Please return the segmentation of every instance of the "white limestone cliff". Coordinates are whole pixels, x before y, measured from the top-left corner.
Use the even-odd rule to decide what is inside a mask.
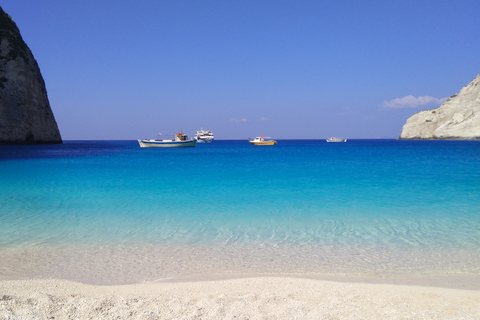
[[[51,143],[61,143],[62,139],[55,119],[50,106],[44,81],[37,63],[30,50],[22,38],[19,29],[9,15],[0,7],[0,144],[28,144]]]
[[[436,139],[469,140],[480,140],[480,73],[476,78],[461,90],[458,94],[451,97],[443,104],[439,108],[422,111],[410,117],[403,127],[400,139]]]

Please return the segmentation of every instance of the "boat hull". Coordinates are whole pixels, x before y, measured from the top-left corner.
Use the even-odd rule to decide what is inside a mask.
[[[212,143],[214,139],[206,139],[196,138],[195,140],[199,143]]]
[[[147,147],[169,147],[173,148],[184,147],[195,147],[197,141],[195,140],[179,141],[175,141],[153,140],[138,140],[140,147],[144,148]]]
[[[346,142],[347,140],[348,139],[333,137],[330,138],[325,140],[328,142]]]

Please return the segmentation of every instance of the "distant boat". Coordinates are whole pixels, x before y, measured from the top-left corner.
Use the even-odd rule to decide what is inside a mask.
[[[345,142],[348,140],[344,138],[335,137],[331,137],[325,140],[328,142]]]
[[[213,142],[214,138],[212,131],[208,130],[203,130],[203,128],[200,129],[202,130],[197,131],[193,139],[200,143],[209,143]]]
[[[142,140],[138,140],[140,147],[144,148],[147,147],[195,147],[197,140],[191,139],[193,140],[189,140],[186,134],[181,133],[183,132],[178,132],[175,136],[174,140],[170,140],[166,139],[164,140],[146,139]]]
[[[254,138],[256,139],[249,139],[249,142],[254,145],[276,145],[277,143],[278,142],[269,137],[261,136],[259,137]]]

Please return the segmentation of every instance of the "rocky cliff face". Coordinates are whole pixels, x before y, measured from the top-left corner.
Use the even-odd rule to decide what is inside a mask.
[[[480,140],[480,73],[473,81],[461,90],[458,94],[451,97],[443,104],[438,108],[430,110],[422,111],[409,118],[403,128],[400,139],[443,139],[466,140]]]
[[[17,27],[8,14],[7,15],[0,6],[0,144],[24,144],[47,143],[61,143],[62,141],[55,119],[50,106],[44,82],[37,63],[28,47],[23,40]]]

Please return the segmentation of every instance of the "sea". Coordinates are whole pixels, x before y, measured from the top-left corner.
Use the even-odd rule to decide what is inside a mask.
[[[218,140],[191,148],[140,148],[137,141],[67,141],[57,145],[0,146],[0,280],[46,278],[66,279],[95,285],[116,285],[159,281],[206,275],[313,275],[389,278],[480,276],[480,141],[349,140],[345,143],[328,143],[322,140],[279,140],[276,146],[253,146],[245,140]]]

